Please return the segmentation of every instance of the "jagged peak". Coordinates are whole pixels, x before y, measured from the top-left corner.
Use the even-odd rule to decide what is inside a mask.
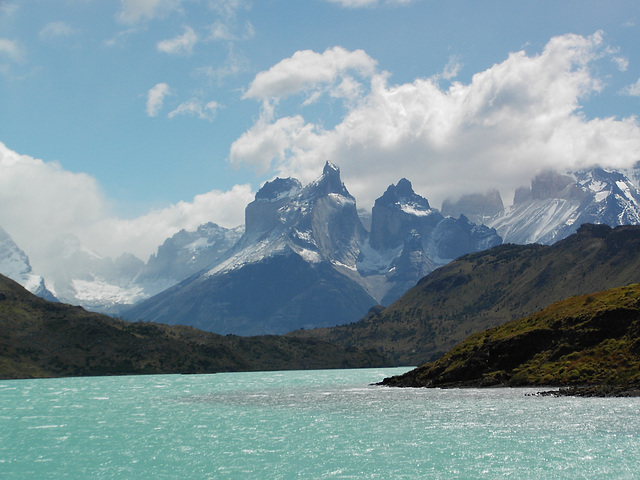
[[[391,184],[387,189],[384,194],[375,201],[375,205],[379,206],[384,205],[390,206],[396,204],[410,204],[415,208],[426,211],[431,209],[428,200],[414,192],[411,182],[405,178],[401,178],[396,185]]]
[[[329,161],[327,161],[324,166],[322,176],[314,182],[310,184],[308,188],[315,193],[320,195],[337,194],[350,198],[353,198],[346,188],[341,179],[340,172],[340,168],[335,164]]]
[[[274,180],[265,182],[265,184],[256,192],[255,200],[263,200],[270,201],[293,196],[301,190],[302,186],[300,182],[296,179],[291,177],[285,178],[276,177]]]

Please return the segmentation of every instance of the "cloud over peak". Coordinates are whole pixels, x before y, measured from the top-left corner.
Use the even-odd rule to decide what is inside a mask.
[[[366,96],[351,106],[334,128],[327,130],[307,121],[300,115],[280,118],[264,114],[230,149],[230,161],[235,164],[248,164],[281,176],[294,176],[304,181],[312,180],[328,158],[341,166],[345,181],[362,206],[368,207],[384,188],[404,176],[411,179],[419,192],[438,202],[451,195],[501,186],[506,201],[518,186],[527,184],[540,169],[576,169],[596,165],[625,168],[640,159],[640,128],[636,119],[588,118],[581,112],[581,101],[605,88],[605,83],[592,72],[594,63],[612,54],[604,45],[602,33],[598,32],[591,36],[567,35],[552,38],[539,54],[530,55],[523,51],[511,53],[504,61],[474,75],[469,85],[454,81],[446,90],[439,87],[437,77],[396,85],[388,84],[388,74],[375,72],[375,61],[363,52],[351,52],[338,48],[320,54],[307,51],[299,52],[256,76],[245,96],[251,98],[282,97],[308,91],[336,80],[339,74],[356,64],[370,79]],[[444,70],[456,70],[451,65]]]

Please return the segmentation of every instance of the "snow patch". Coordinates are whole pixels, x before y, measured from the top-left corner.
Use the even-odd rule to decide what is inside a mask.
[[[126,288],[116,285],[111,284],[101,279],[95,279],[91,281],[73,279],[72,285],[76,292],[76,297],[79,302],[85,305],[108,306],[127,304],[133,304],[145,298],[146,297],[143,291],[142,287],[136,285]]]
[[[416,216],[427,216],[433,213],[432,209],[425,210],[420,206],[415,204],[407,203],[397,203],[402,211],[408,214]]]

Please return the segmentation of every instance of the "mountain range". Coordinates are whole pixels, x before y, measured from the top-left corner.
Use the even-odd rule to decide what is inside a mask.
[[[482,252],[465,255],[427,275],[414,287],[389,307],[372,309],[361,321],[337,327],[293,332],[288,335],[300,338],[316,338],[345,346],[356,345],[363,348],[373,348],[390,356],[397,365],[417,365],[438,358],[469,335],[534,313],[554,302],[573,296],[586,294],[640,282],[640,226],[622,226],[614,228],[604,225],[585,224],[574,234],[550,246],[536,244],[524,245],[504,244]]]
[[[415,193],[409,180],[402,178],[375,201],[371,213],[356,209],[356,202],[340,179],[339,167],[327,162],[319,179],[305,186],[293,177],[266,182],[246,208],[245,225],[230,230],[211,223],[203,224],[194,231],[180,231],[160,245],[146,263],[127,253],[113,260],[86,249],[71,235],[50,246],[46,256],[57,259],[56,267],[34,276],[25,254],[15,255],[19,247],[0,243],[0,258],[24,258],[20,275],[12,262],[0,262],[0,273],[8,273],[25,286],[44,276],[47,285],[41,294],[54,294],[59,300],[127,318],[186,324],[221,333],[249,334],[280,333],[295,329],[344,324],[356,321],[377,305],[390,305],[428,273],[467,253],[479,252],[503,243],[550,245],[574,233],[585,222],[613,225],[640,223],[640,198],[637,168],[623,173],[598,168],[572,173],[543,172],[532,180],[531,186],[517,189],[513,204],[505,208],[497,190],[445,200],[439,212],[425,198]]]
[[[135,306],[124,314],[127,319],[192,325],[204,330],[245,335],[280,334],[296,329],[335,325],[356,321],[374,305],[395,300],[427,273],[463,253],[482,250],[502,242],[493,229],[473,224],[462,216],[458,219],[446,218],[430,206],[427,200],[414,192],[410,182],[404,178],[392,186],[376,201],[372,211],[370,233],[365,229],[358,215],[355,201],[341,180],[339,168],[327,161],[320,178],[304,187],[295,178],[277,179],[264,185],[246,208],[244,234],[219,262],[169,289]]]

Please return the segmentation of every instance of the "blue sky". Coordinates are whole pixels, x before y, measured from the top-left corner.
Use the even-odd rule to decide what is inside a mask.
[[[268,0],[0,0],[0,223],[37,263],[48,243],[63,234],[73,233],[89,248],[112,257],[129,250],[145,260],[168,235],[210,220],[229,227],[242,223],[244,208],[263,182],[277,176],[295,176],[304,182],[315,179],[327,159],[340,165],[345,183],[363,209],[404,175],[437,208],[445,197],[497,187],[508,204],[515,189],[544,168],[576,169],[596,164],[624,169],[640,159],[640,128],[636,116],[640,107],[640,6],[637,1],[600,1]]]

